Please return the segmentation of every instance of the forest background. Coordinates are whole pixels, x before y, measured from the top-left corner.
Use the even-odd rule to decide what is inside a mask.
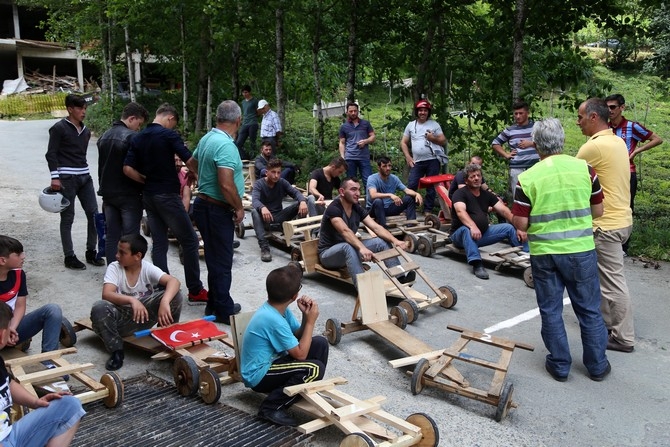
[[[49,18],[43,25],[54,41],[72,43],[92,57],[100,68],[101,100],[90,108],[86,123],[97,133],[103,132],[120,113],[125,101],[117,95],[119,81],[129,86],[129,96],[152,110],[166,100],[182,109],[181,131],[192,147],[212,124],[216,104],[225,99],[240,100],[241,86],[250,83],[255,97],[268,100],[286,128],[279,156],[295,161],[302,169],[302,183],[312,168],[325,165],[337,152],[337,132],[342,118],[323,118],[322,103],[356,100],[378,134],[373,155],[389,154],[401,176],[405,165],[399,146],[402,130],[412,118],[412,105],[419,97],[427,97],[434,105],[434,115],[449,139],[449,172],[456,172],[472,154],[483,156],[486,174],[497,191],[505,191],[507,164],[493,154],[489,142],[512,121],[511,104],[516,97],[530,102],[532,118],[559,117],[566,131],[566,153],[574,154],[585,140],[576,124],[576,106],[588,97],[619,93],[626,97],[625,117],[641,122],[667,142],[637,158],[641,189],[638,193],[630,254],[670,260],[670,124],[668,120],[670,109],[670,6],[659,0],[595,0],[588,2],[569,0],[292,0],[216,0],[163,2],[155,0],[17,0],[20,5],[48,8]],[[162,81],[158,96],[134,78],[128,56],[134,53],[140,56],[144,80],[149,73]]]

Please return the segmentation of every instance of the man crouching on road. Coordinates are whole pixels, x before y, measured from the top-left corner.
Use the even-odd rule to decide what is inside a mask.
[[[359,204],[360,184],[355,178],[346,178],[339,189],[339,196],[333,200],[324,213],[320,227],[318,248],[320,263],[327,269],[339,269],[346,266],[354,284],[357,288],[357,275],[364,272],[363,262],[372,261],[374,253],[384,251],[395,245],[406,250],[406,243],[397,239],[385,228],[373,220]],[[378,237],[362,241],[356,237],[356,233],[361,222],[373,231]],[[414,281],[416,273],[411,271],[404,276],[398,278],[398,282],[405,283]],[[397,257],[384,261],[388,268],[399,264]]]

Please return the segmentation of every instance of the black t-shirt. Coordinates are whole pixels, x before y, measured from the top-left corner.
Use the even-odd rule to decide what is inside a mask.
[[[340,197],[335,198],[325,210],[322,220],[319,235],[318,251],[320,253],[337,244],[346,241],[331,224],[331,219],[337,217],[342,218],[349,229],[356,233],[361,222],[369,214],[357,203],[352,205],[351,215],[347,216],[342,205]]]
[[[28,294],[26,282],[26,276],[24,270],[11,270],[7,272],[7,277],[4,281],[0,281],[0,300],[8,304],[13,310],[16,304],[11,302],[14,299],[21,296],[27,296]],[[16,274],[20,272],[20,282],[16,288],[18,278]]]
[[[325,200],[332,200],[332,193],[334,189],[339,189],[341,181],[339,177],[332,177],[332,181],[328,181],[325,175],[323,168],[320,168],[313,171],[310,175],[310,180],[313,179],[317,181],[316,189],[323,195]]]
[[[458,217],[454,206],[457,202],[461,202],[465,203],[467,213],[477,226],[479,230],[483,233],[487,230],[489,225],[488,208],[493,206],[500,200],[493,193],[480,189],[480,194],[477,198],[471,192],[468,187],[463,187],[454,192],[452,199],[452,208],[451,212],[452,220],[451,233],[464,225]]]

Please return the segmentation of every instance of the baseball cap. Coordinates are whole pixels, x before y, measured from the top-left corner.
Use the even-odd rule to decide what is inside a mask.
[[[268,105],[268,102],[265,100],[263,99],[259,101],[257,109],[259,110],[263,108]]]

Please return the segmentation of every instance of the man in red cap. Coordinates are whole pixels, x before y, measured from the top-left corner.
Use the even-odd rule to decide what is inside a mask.
[[[418,188],[419,180],[425,176],[439,175],[441,163],[446,165],[447,161],[445,148],[446,138],[439,124],[430,118],[432,107],[429,101],[425,99],[421,99],[415,103],[414,111],[417,119],[407,124],[400,143],[401,147],[410,170],[407,188],[416,191]],[[424,208],[424,213],[429,214],[433,208],[436,194],[433,186],[429,186],[426,193]],[[409,146],[411,141],[411,153]]]

